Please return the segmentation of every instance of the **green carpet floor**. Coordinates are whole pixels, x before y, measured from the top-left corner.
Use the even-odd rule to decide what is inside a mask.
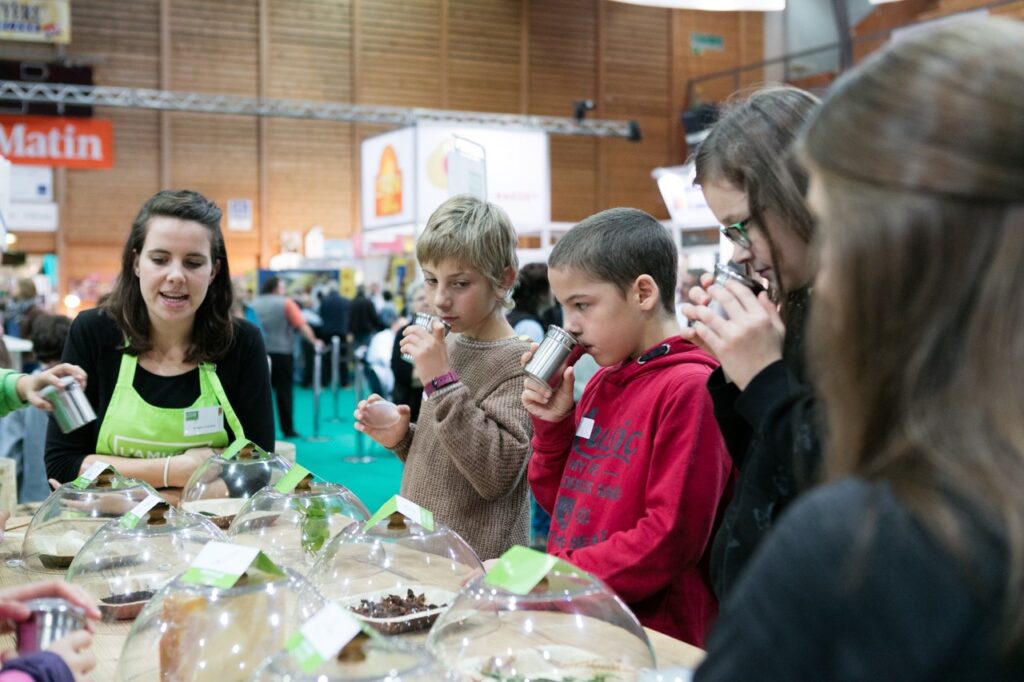
[[[372,512],[399,491],[402,469],[402,464],[394,455],[354,429],[352,414],[355,408],[355,394],[351,387],[339,390],[338,413],[340,419],[336,420],[333,398],[329,390],[321,394],[319,434],[323,440],[314,441],[313,400],[312,391],[297,386],[294,391],[294,425],[301,437],[288,440],[296,445],[297,461],[321,478],[344,485],[354,492]],[[281,434],[279,425],[276,430],[280,440]],[[358,461],[359,454],[364,456],[364,461]]]

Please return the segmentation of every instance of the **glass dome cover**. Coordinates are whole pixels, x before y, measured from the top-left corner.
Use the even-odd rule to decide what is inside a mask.
[[[394,638],[369,637],[361,633],[341,650],[337,656],[325,661],[312,673],[304,672],[294,657],[287,651],[280,652],[269,659],[254,678],[254,682],[436,682],[450,679],[425,648],[408,644]]]
[[[458,681],[515,682],[537,681],[610,682],[633,681],[655,664],[654,653],[645,631],[623,602],[597,578],[564,562],[551,559],[555,566],[525,595],[492,585],[486,576],[475,577],[459,594],[449,609],[438,619],[428,638],[428,647]]]
[[[283,648],[289,635],[323,606],[323,598],[301,575],[283,568],[284,575],[277,575],[250,568],[232,588],[220,588],[188,583],[180,576],[156,593],[139,615],[126,638],[118,663],[116,679],[122,681],[183,682],[223,682],[248,679],[270,653]]]
[[[457,533],[441,523],[427,528],[396,512],[368,528],[362,523],[349,525],[323,550],[309,574],[310,580],[329,599],[335,600],[383,635],[396,635],[427,630],[452,601],[461,586],[476,572],[482,573],[483,567],[477,555]]]
[[[109,522],[103,526],[87,541],[68,569],[66,580],[84,589],[96,599],[104,621],[132,620],[136,617],[153,594],[186,569],[204,545],[211,540],[224,540],[223,533],[204,517],[175,509],[164,502],[160,502],[141,518],[135,527],[126,527],[124,518]]]
[[[158,492],[147,483],[123,477],[110,467],[91,482],[83,482],[83,487],[76,487],[75,482],[66,483],[52,493],[42,504],[33,516],[25,534],[22,549],[22,559],[26,568],[38,571],[63,573],[92,535],[101,527],[110,521],[121,517],[150,495],[159,497]]]
[[[226,530],[246,500],[268,485],[274,485],[288,472],[290,465],[283,457],[265,451],[249,441],[241,440],[232,444],[223,454],[209,458],[194,471],[182,491],[181,507],[186,510],[206,516],[219,528]]]
[[[272,487],[265,488],[246,501],[232,523],[227,533],[232,542],[258,547],[278,565],[306,572],[329,540],[354,521],[365,522],[369,517],[369,512],[356,495],[343,485],[314,482],[312,475],[307,475],[298,482],[293,492],[283,493]]]

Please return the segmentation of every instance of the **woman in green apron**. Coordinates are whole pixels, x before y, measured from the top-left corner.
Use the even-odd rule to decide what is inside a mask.
[[[220,226],[221,210],[203,196],[191,191],[161,191],[144,204],[134,222],[123,252],[121,272],[110,296],[96,309],[84,311],[72,324],[63,360],[80,365],[91,377],[86,392],[99,417],[94,423],[65,435],[51,425],[47,437],[46,460],[48,475],[60,482],[70,481],[96,461],[110,462],[123,474],[169,490],[183,487],[194,470],[210,455],[236,438],[247,437],[269,451],[274,447],[274,428],[267,357],[259,331],[252,324],[231,317],[232,292],[226,251]]]

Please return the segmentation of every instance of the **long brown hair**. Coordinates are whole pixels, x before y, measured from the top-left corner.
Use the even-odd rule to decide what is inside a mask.
[[[233,294],[224,239],[220,226],[221,210],[201,194],[188,190],[163,190],[154,195],[142,206],[134,220],[122,253],[122,269],[110,295],[102,304],[103,311],[115,320],[128,341],[124,348],[129,354],[137,355],[151,349],[149,314],[134,269],[136,255],[141,254],[151,218],[165,216],[199,223],[208,230],[211,244],[211,262],[215,267],[219,262],[219,270],[210,284],[205,298],[196,313],[190,346],[186,350],[185,359],[190,362],[216,361],[223,357],[231,346],[234,328],[230,312],[233,300]]]
[[[1024,80],[1024,25],[1005,21],[962,22],[898,43],[841,80],[808,130],[803,149],[824,197],[822,256],[809,344],[828,411],[829,437],[827,471],[830,478],[851,475],[887,481],[913,514],[956,558],[970,560],[969,529],[979,522],[1007,547],[1008,568],[1004,594],[1007,650],[1024,651],[1024,391],[1019,378],[1024,371]]]
[[[784,302],[791,286],[782,281],[776,240],[772,236],[772,229],[784,229],[790,231],[806,244],[812,242],[815,230],[812,216],[806,205],[807,173],[793,153],[800,132],[820,105],[819,99],[807,91],[787,86],[763,88],[745,97],[739,96],[727,107],[695,154],[696,185],[723,179],[747,194],[751,218],[766,236],[771,252],[773,268],[779,280],[779,292],[774,292],[777,300]]]

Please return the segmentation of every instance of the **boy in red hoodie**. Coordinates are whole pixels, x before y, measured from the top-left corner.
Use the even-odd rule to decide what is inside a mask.
[[[701,647],[718,607],[710,585],[706,556],[716,523],[731,493],[734,472],[704,385],[717,363],[696,346],[680,338],[674,310],[677,250],[666,229],[646,212],[621,208],[603,211],[578,224],[556,243],[549,260],[550,287],[564,309],[564,324],[602,368],[589,381],[577,405],[573,400],[573,369],[566,368],[561,385],[553,391],[527,378],[522,398],[535,426],[528,478],[537,501],[552,514],[547,550],[602,579],[627,603],[644,625]]]

